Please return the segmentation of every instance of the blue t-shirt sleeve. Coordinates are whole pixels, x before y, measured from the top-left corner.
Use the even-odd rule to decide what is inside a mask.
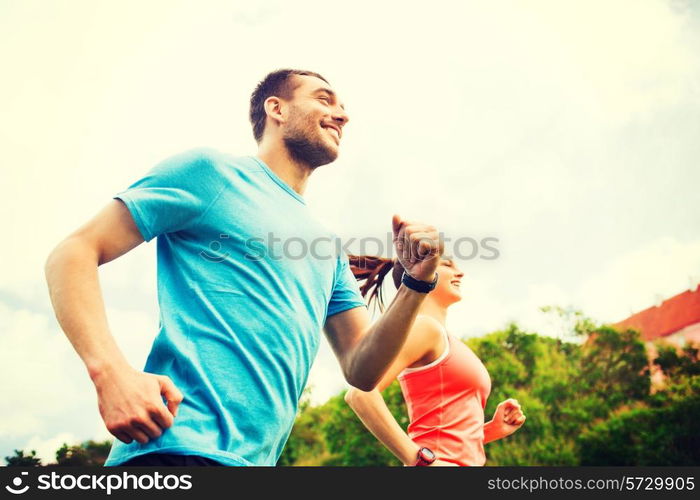
[[[338,259],[336,277],[331,297],[327,311],[327,318],[335,314],[360,306],[367,306],[360,292],[358,284],[350,268],[348,257],[343,253]]]
[[[176,155],[161,162],[125,190],[116,194],[113,198],[122,200],[129,210],[144,240],[148,241],[161,234],[184,230],[195,224],[219,196],[225,187],[220,176],[216,176],[216,159],[214,153],[204,149],[197,149]]]

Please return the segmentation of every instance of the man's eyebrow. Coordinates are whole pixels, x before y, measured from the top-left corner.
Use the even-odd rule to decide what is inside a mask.
[[[320,87],[312,92],[312,94],[326,93],[328,94],[335,99],[337,98],[337,94],[332,90],[328,88],[324,87]],[[341,109],[345,109],[344,105],[340,104]]]

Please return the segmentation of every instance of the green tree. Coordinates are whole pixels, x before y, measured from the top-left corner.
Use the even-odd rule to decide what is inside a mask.
[[[674,346],[666,345],[659,343],[655,343],[659,354],[653,362],[660,367],[665,376],[673,380],[686,377],[694,377],[700,374],[700,369],[699,356],[700,350],[691,345],[686,346],[680,351]]]
[[[329,401],[326,405],[329,412],[329,417],[323,427],[324,438],[328,449],[332,456],[323,462],[322,465],[341,466],[402,466],[401,462],[392,455],[365,427],[354,412],[344,400],[344,392]],[[389,409],[399,424],[406,430],[408,423],[408,417],[403,397],[398,382],[394,382],[383,391],[383,397]]]
[[[615,416],[588,429],[579,437],[582,465],[611,466],[675,466],[700,464],[700,388],[700,384],[696,384],[695,393],[687,398],[670,400],[664,407],[638,408]]]
[[[322,431],[323,426],[328,417],[329,413],[325,406],[312,407],[307,400],[300,404],[299,413],[289,438],[277,464],[278,466],[305,465],[316,465],[329,456]]]
[[[504,439],[489,443],[485,447],[488,465],[573,465],[577,462],[575,444],[570,437],[571,417],[567,404],[571,396],[571,383],[575,376],[579,353],[578,346],[558,339],[543,337],[520,330],[517,325],[511,324],[505,330],[495,332],[480,338],[468,339],[467,344],[480,358],[489,372],[492,383],[491,392],[485,410],[486,421],[490,420],[498,403],[508,398],[515,398],[520,402],[527,417],[526,423],[518,432]]]
[[[577,392],[583,397],[595,402],[595,406],[589,408],[593,417],[603,418],[613,409],[622,404],[643,399],[648,395],[650,388],[648,361],[645,347],[637,331],[628,329],[620,332],[611,327],[600,327],[589,337],[589,341],[584,345],[577,387]]]
[[[56,465],[63,466],[102,466],[106,460],[111,448],[112,442],[108,440],[101,442],[97,442],[90,440],[78,445],[69,446],[65,442],[60,449],[56,451]]]
[[[654,361],[662,370],[666,379],[666,388],[646,396],[643,405],[614,415],[608,420],[598,423],[580,434],[581,463],[585,465],[654,465],[661,466],[700,465],[700,387],[698,350],[690,345],[680,351],[671,346],[657,345],[658,355]]]
[[[29,454],[26,456],[23,450],[14,450],[15,456],[5,456],[6,466],[34,467],[41,466],[42,464],[40,458],[36,457],[36,450],[31,450]]]

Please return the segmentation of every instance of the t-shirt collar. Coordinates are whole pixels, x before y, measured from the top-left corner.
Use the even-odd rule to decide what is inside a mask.
[[[252,158],[262,167],[272,180],[276,183],[283,189],[303,204],[306,204],[304,198],[300,194],[295,191],[284,181],[263,161],[257,157],[253,156]]]

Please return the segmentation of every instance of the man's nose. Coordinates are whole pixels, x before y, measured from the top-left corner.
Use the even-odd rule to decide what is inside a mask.
[[[337,106],[334,111],[332,117],[334,121],[342,126],[346,125],[349,121],[349,117],[346,111],[342,107]]]

